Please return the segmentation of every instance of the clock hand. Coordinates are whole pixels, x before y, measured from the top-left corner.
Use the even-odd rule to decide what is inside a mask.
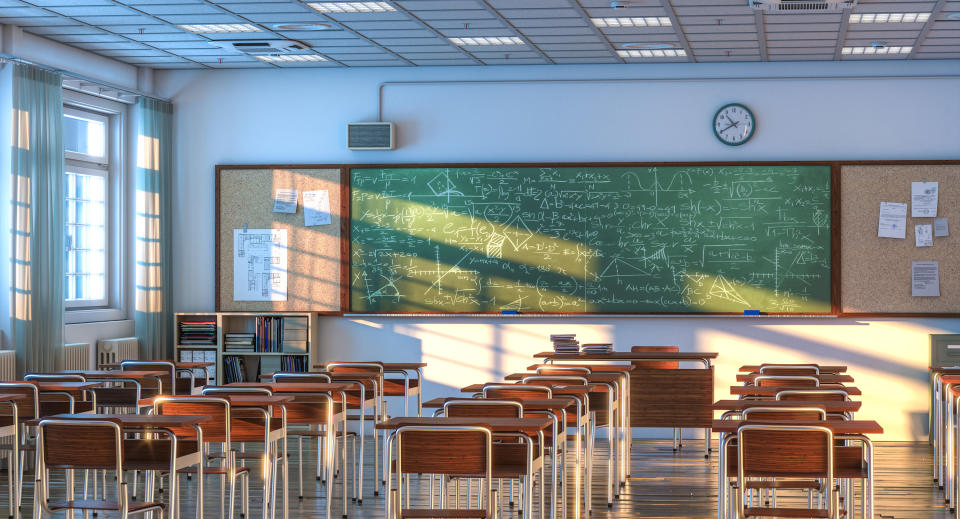
[[[731,123],[733,127],[737,127],[739,123],[732,120],[729,116],[730,115],[725,115],[725,116]]]
[[[733,128],[737,126],[737,125],[738,124],[734,123],[719,131],[722,133],[731,128]]]

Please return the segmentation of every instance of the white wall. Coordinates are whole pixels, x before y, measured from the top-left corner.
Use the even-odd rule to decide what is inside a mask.
[[[208,311],[214,307],[214,168],[215,164],[587,161],[709,161],[960,158],[960,78],[929,78],[957,73],[957,62],[867,63],[592,66],[256,71],[165,71],[155,74],[156,92],[175,101],[176,121],[175,310]],[[491,379],[528,365],[531,353],[545,349],[546,334],[571,331],[588,340],[613,340],[621,349],[633,344],[679,344],[683,350],[718,351],[717,396],[725,395],[738,365],[759,360],[812,360],[848,364],[865,393],[863,415],[882,420],[888,441],[925,437],[927,340],[928,333],[960,332],[960,319],[887,320],[605,317],[489,319],[485,318],[322,318],[320,356],[329,359],[423,359],[428,362],[426,398],[449,393],[460,384]],[[397,122],[400,149],[390,152],[352,152],[345,149],[345,122],[376,120],[378,87],[383,81],[427,81],[564,80],[550,83],[420,84],[389,85],[384,90],[383,120]],[[757,113],[757,133],[752,142],[736,149],[718,143],[709,125],[716,108],[732,101],[744,102]]]

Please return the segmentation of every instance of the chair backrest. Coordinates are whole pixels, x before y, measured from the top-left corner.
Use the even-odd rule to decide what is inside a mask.
[[[330,383],[331,379],[329,375],[324,373],[320,373],[302,372],[298,373],[286,372],[277,372],[272,375],[272,381],[280,383],[286,382],[297,383]]]
[[[589,368],[584,367],[562,366],[549,366],[544,366],[536,369],[536,375],[559,376],[571,375],[580,376],[589,376],[593,371]]]
[[[16,394],[25,397],[17,402],[17,411],[19,419],[34,419],[39,418],[39,391],[36,385],[28,382],[0,382],[0,392],[10,394]]]
[[[832,488],[833,468],[833,435],[829,428],[817,426],[770,425],[745,424],[738,428],[737,436],[738,454],[738,476],[741,481],[745,478],[825,478],[829,480],[826,484],[826,488]],[[741,483],[738,488],[738,492],[742,492],[745,486]]]
[[[490,476],[492,472],[492,433],[488,428],[480,426],[410,426],[398,428],[396,435],[397,454],[396,460],[399,473],[449,474],[474,476],[475,477]]]
[[[241,407],[231,406],[230,434],[233,442],[255,442],[264,441],[265,446],[268,439],[269,432],[277,425],[271,422],[271,416],[277,417],[279,421],[282,411],[280,406],[265,405],[261,406],[245,406]],[[217,387],[205,387],[201,394],[205,396],[252,395],[264,395],[269,396],[274,393],[267,387],[243,387],[219,386]]]
[[[796,407],[766,407],[759,405],[755,407],[748,407],[741,412],[742,419],[747,420],[826,420],[826,413],[823,409],[814,407],[804,407],[799,405]]]
[[[332,423],[332,400],[329,394],[323,393],[293,393],[294,400],[284,404],[286,411],[286,417],[288,425],[315,425]],[[280,409],[278,405],[274,409],[274,417],[279,417]]]
[[[208,386],[203,389],[201,395],[241,395],[252,394],[271,395],[274,393],[267,387],[242,387],[220,386]]]
[[[116,470],[118,474],[122,474],[123,446],[123,434],[119,421],[107,419],[87,420],[72,420],[42,419],[38,427],[38,440],[42,455],[42,460],[46,468],[59,469],[77,469]]]
[[[85,382],[86,378],[82,375],[78,374],[58,374],[36,373],[29,373],[24,376],[24,380],[29,381],[63,382]]]
[[[638,369],[679,369],[679,362],[675,361],[635,361],[631,363]],[[671,345],[669,346],[631,346],[631,353],[675,353],[680,351],[678,346]]]
[[[760,368],[760,374],[765,375],[820,375],[819,365],[814,364],[763,364]]]
[[[826,389],[816,388],[818,389],[798,390],[785,390],[777,392],[775,400],[806,401],[850,401],[849,395],[846,391],[835,389]]]
[[[479,399],[456,399],[446,401],[443,408],[445,417],[492,417],[515,418],[523,418],[523,407],[520,402],[507,400]]]
[[[815,388],[820,386],[819,379],[815,376],[792,376],[770,375],[762,375],[754,378],[754,385],[760,387],[789,387],[793,388],[804,387],[808,387]]]
[[[546,386],[536,385],[493,384],[484,387],[482,393],[484,398],[500,399],[517,398],[552,398],[552,389]]]
[[[180,396],[162,396],[155,398],[153,406],[154,414],[161,415],[209,415],[211,420],[201,423],[204,443],[231,443],[231,427],[232,417],[230,403],[225,399],[212,396],[182,395]],[[192,426],[170,427],[171,431],[181,438],[196,438],[196,433]]]
[[[550,386],[579,385],[588,385],[588,380],[581,376],[558,376],[556,375],[550,376],[530,375],[522,378],[521,383],[524,384],[528,384],[532,383]]]
[[[378,374],[382,378],[384,371],[383,365],[381,363],[369,362],[331,362],[326,365],[326,371],[333,373],[369,373]]]
[[[176,388],[174,382],[176,371],[174,363],[169,361],[155,361],[125,360],[120,363],[121,371],[166,371],[167,375],[161,376],[162,389],[161,393],[171,395],[176,394]],[[144,398],[149,396],[157,391],[155,379],[147,378],[140,381]]]

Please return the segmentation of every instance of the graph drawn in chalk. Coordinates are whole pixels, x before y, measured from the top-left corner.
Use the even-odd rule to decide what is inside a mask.
[[[747,306],[750,305],[739,293],[729,281],[721,275],[717,275],[709,291],[709,295],[715,297]]]

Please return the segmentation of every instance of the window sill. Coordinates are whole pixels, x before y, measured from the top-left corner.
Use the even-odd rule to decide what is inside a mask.
[[[104,308],[92,309],[76,308],[74,309],[67,309],[64,313],[64,324],[76,324],[125,320],[126,316],[122,310],[118,308]]]

